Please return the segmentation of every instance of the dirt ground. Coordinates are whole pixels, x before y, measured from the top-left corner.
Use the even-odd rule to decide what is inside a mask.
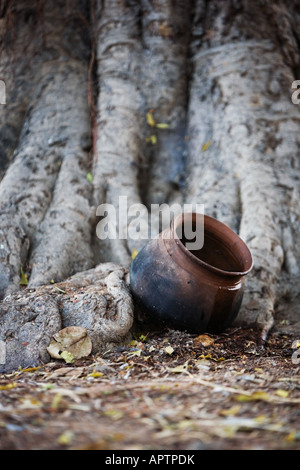
[[[293,450],[300,449],[300,361],[294,335],[272,331],[264,345],[260,343],[257,332],[247,329],[233,328],[220,335],[193,335],[171,330],[136,333],[130,344],[96,357],[90,357],[72,364],[61,361],[52,362],[37,368],[27,369],[0,376],[0,450],[7,450],[198,450]]]

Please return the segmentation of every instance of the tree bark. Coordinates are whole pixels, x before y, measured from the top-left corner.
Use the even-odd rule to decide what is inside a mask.
[[[2,297],[19,288],[20,270],[28,263],[31,270],[30,287],[54,280],[61,280],[73,272],[91,267],[93,259],[90,238],[90,206],[91,188],[86,178],[88,170],[88,155],[86,143],[89,132],[89,112],[87,100],[87,76],[88,66],[87,53],[82,40],[75,50],[72,43],[79,35],[71,20],[63,0],[52,5],[49,1],[45,7],[44,18],[45,36],[39,63],[38,75],[35,79],[35,88],[25,118],[17,149],[12,163],[5,174],[0,186],[1,240],[0,270],[1,276],[0,292]]]
[[[299,48],[291,26],[294,20],[289,6],[281,2],[275,6],[270,2],[239,2],[225,2],[221,9],[218,2],[198,1],[194,19],[192,47],[193,77],[190,88],[189,131],[190,139],[188,169],[187,200],[203,201],[207,214],[217,217],[238,232],[247,243],[254,257],[254,268],[248,281],[245,301],[239,320],[261,326],[265,334],[273,324],[275,306],[290,285],[290,295],[295,296],[294,285],[299,282],[299,213],[295,218],[295,196],[299,191],[299,166],[296,155],[298,151],[297,128],[300,117],[299,110],[291,101],[291,85],[295,77],[294,72],[299,67]],[[199,151],[208,140],[212,143],[205,152]]]
[[[116,231],[124,237],[99,241],[96,229],[100,214],[97,209],[103,204],[112,204],[118,216],[120,197],[127,196],[127,206],[142,202],[149,209],[152,203],[204,204],[206,214],[216,217],[226,223],[246,241],[254,256],[254,269],[247,279],[245,297],[237,323],[259,327],[264,338],[276,319],[289,316],[291,329],[296,324],[299,312],[300,210],[299,198],[300,178],[298,125],[300,108],[291,101],[291,85],[299,72],[299,7],[297,2],[230,1],[112,0],[89,2],[79,0],[70,4],[64,0],[46,2],[41,21],[42,36],[37,35],[28,50],[28,68],[20,60],[8,89],[7,107],[2,106],[0,120],[1,150],[0,167],[6,170],[0,185],[0,298],[19,290],[21,268],[27,273],[31,290],[51,281],[61,281],[73,274],[109,260],[128,268],[134,248],[139,249],[147,240],[138,241],[127,235],[126,217]],[[22,57],[23,43],[31,23],[26,23],[26,2],[18,2],[18,37],[15,43],[16,57]],[[96,122],[91,119],[91,78],[95,80]],[[91,40],[86,39],[83,26],[90,24]],[[89,159],[93,142],[93,162]],[[1,59],[3,64],[7,58],[4,51]],[[96,68],[92,69],[94,51]],[[148,213],[143,220],[148,224]]]

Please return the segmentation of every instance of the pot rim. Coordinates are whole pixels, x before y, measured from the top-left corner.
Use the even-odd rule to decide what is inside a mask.
[[[247,275],[253,269],[253,260],[251,252],[244,241],[229,227],[215,218],[207,215],[194,212],[182,213],[173,218],[171,225],[171,232],[179,248],[195,263],[213,272],[227,276],[238,277]],[[204,231],[205,229],[205,221],[212,227],[218,228],[222,233],[233,238],[238,246],[242,255],[245,260],[246,269],[242,271],[229,271],[218,268],[202,260],[196,256],[189,250],[186,247],[179,238],[176,230],[182,223],[185,218],[192,220],[198,217],[204,218]]]

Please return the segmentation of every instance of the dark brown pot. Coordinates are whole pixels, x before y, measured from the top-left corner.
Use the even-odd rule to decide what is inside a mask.
[[[133,296],[135,300],[148,315],[151,322],[160,326],[164,326],[196,333],[207,332],[221,332],[231,324],[236,317],[240,308],[243,295],[245,275],[252,269],[252,256],[246,244],[230,228],[214,218],[193,213],[178,215],[173,221],[170,228],[164,231],[157,237],[149,241],[133,260],[130,271],[130,283]],[[186,248],[184,238],[178,238],[178,230],[188,223],[203,223],[204,220],[204,243],[203,248],[197,251],[190,251]]]

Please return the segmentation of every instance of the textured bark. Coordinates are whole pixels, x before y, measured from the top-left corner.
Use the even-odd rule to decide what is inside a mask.
[[[139,88],[139,83],[142,54],[141,35],[139,20],[140,16],[140,2],[132,2],[128,5],[124,2],[108,1],[98,2],[97,15],[98,38],[97,45],[97,73],[99,92],[97,107],[98,111],[97,122],[97,138],[93,172],[94,176],[94,198],[96,207],[103,203],[112,204],[119,213],[119,196],[127,196],[128,206],[141,201],[139,189],[139,167],[142,157],[142,147],[144,116],[143,97]],[[118,237],[115,241],[108,239],[99,244],[100,254],[100,259],[118,260],[124,264],[130,264],[131,252],[136,244]],[[128,227],[117,224],[117,234],[124,233]]]
[[[147,110],[153,110],[153,117],[157,123],[164,123],[168,125],[168,129],[148,128],[148,136],[155,135],[158,142],[154,145],[148,144],[145,149],[148,164],[143,176],[146,184],[145,199],[148,205],[178,202],[182,202],[182,195],[184,164],[186,156],[186,115],[188,99],[188,55],[190,31],[190,1],[180,1],[175,2],[169,1],[163,2],[146,0],[142,2],[143,11],[142,21],[143,31],[142,38],[144,48],[142,78],[142,88],[146,101]]]
[[[20,270],[26,259],[32,269],[30,286],[48,282],[52,279],[59,280],[64,279],[68,274],[92,266],[92,255],[89,224],[90,218],[89,199],[91,191],[86,176],[88,169],[88,154],[85,147],[89,129],[89,113],[87,101],[87,76],[88,64],[83,42],[74,51],[72,42],[78,35],[69,20],[64,0],[51,5],[48,1],[44,14],[45,42],[41,54],[39,73],[35,80],[36,86],[27,111],[15,156],[1,183],[0,192],[1,228],[1,281],[0,292],[2,296],[19,288]],[[53,258],[55,266],[51,267]]]
[[[299,64],[299,52],[296,40],[288,26],[294,22],[288,6],[282,2],[276,6],[269,2],[262,6],[261,2],[226,2],[221,9],[217,9],[218,2],[199,2],[197,4],[193,27],[194,35],[192,43],[194,71],[190,91],[189,128],[190,141],[188,168],[187,199],[205,203],[205,212],[218,218],[232,227],[247,243],[254,257],[254,269],[250,276],[243,311],[238,320],[259,325],[266,331],[272,326],[275,304],[289,284],[293,296],[294,276],[299,276],[299,213],[295,218],[295,196],[299,191],[299,164],[296,156],[298,152],[297,129],[300,117],[299,110],[291,101],[291,84],[295,78],[293,74]],[[198,151],[208,140],[212,143],[205,152]]]
[[[79,273],[61,283],[40,287],[9,295],[0,304],[0,372],[9,372],[18,368],[35,367],[49,361],[50,357],[47,350],[54,334],[66,327],[73,326],[85,328],[88,336],[92,343],[92,354],[100,353],[117,346],[126,341],[133,323],[133,305],[126,281],[127,271],[120,266],[110,263],[100,265],[93,269]]]
[[[14,5],[14,10],[8,13],[5,8],[5,2],[0,7],[0,75],[5,84],[6,94],[6,106],[1,106],[0,119],[0,181],[4,172],[12,158],[17,145],[23,122],[26,109],[30,101],[34,86],[34,78],[39,62],[39,54],[34,55],[37,46],[36,41],[28,40],[31,36],[33,39],[35,35],[33,32],[38,30],[38,20],[36,12],[38,1],[23,4],[17,16],[15,10],[18,10],[18,4]],[[24,56],[31,57],[24,65]]]
[[[21,267],[28,272],[30,288],[64,279],[76,272],[86,270],[108,260],[130,266],[132,251],[145,243],[126,237],[127,225],[117,226],[117,233],[125,235],[123,239],[99,240],[97,236],[98,206],[105,203],[113,204],[118,217],[119,198],[126,195],[128,207],[136,203],[174,203],[204,204],[206,213],[230,225],[247,243],[254,256],[254,269],[247,279],[245,296],[238,322],[261,327],[264,338],[276,318],[297,318],[299,311],[300,214],[299,107],[291,102],[291,84],[299,75],[299,7],[297,2],[233,1],[109,0],[87,2],[79,0],[74,3],[46,1],[41,23],[43,32],[28,48],[28,68],[20,60],[9,88],[8,105],[1,108],[0,125],[0,170],[10,164],[0,184],[0,298],[19,289]],[[15,42],[16,57],[22,57],[23,40],[32,24],[25,21],[27,8],[24,2],[18,2],[18,38]],[[91,122],[91,81],[95,80],[96,122]],[[71,307],[64,316],[64,324],[69,326],[81,314]],[[89,21],[93,39],[89,45],[82,34],[84,24]],[[157,123],[168,124],[168,128],[151,127],[146,117],[150,110]],[[89,171],[94,175],[92,183],[85,178]],[[94,154],[92,163],[89,155],[92,140]],[[94,51],[96,68],[92,71]],[[90,20],[85,14],[90,6]],[[1,60],[7,61],[4,51]]]

